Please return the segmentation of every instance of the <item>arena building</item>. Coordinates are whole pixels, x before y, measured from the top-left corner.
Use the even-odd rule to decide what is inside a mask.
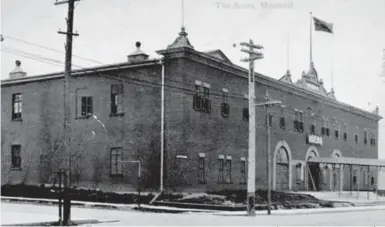
[[[137,42],[137,50],[123,63],[90,68],[73,70],[70,82],[71,138],[71,173],[72,184],[78,187],[96,187],[106,190],[129,190],[138,185],[138,167],[136,163],[120,162],[129,160],[141,162],[141,187],[158,189],[163,181],[165,190],[188,191],[213,191],[227,189],[245,189],[247,184],[248,136],[248,70],[232,63],[221,50],[202,52],[194,49],[183,27],[175,41],[165,49],[157,51],[161,58],[152,59],[139,49],[141,44]],[[270,98],[281,101],[282,105],[268,108],[271,131],[271,148],[272,188],[276,190],[371,190],[377,187],[378,170],[385,162],[378,159],[378,108],[371,113],[341,102],[336,99],[334,90],[327,92],[312,62],[308,71],[303,73],[299,81],[293,82],[289,71],[279,80],[255,72],[256,102],[263,102],[268,92]],[[2,129],[2,184],[46,184],[52,182],[54,174],[62,165],[65,155],[63,151],[63,72],[36,76],[26,76],[18,62],[9,79],[1,81]],[[256,188],[266,188],[267,180],[265,109],[256,108]],[[164,166],[162,177],[160,153],[164,151]]]

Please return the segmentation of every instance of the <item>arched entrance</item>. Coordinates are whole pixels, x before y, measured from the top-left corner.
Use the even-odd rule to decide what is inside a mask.
[[[291,180],[292,178],[291,157],[291,153],[290,149],[288,145],[285,141],[279,141],[276,146],[273,158],[273,189],[276,190],[291,190],[292,186]]]
[[[318,157],[319,155],[317,150],[315,146],[310,146],[306,154],[305,161],[307,162],[307,169],[307,174],[306,172],[307,180],[307,189],[311,191],[319,191],[320,189],[320,180],[322,172],[321,173],[320,165],[317,163],[310,163],[306,161],[308,161],[311,157]]]
[[[289,188],[289,168],[288,155],[286,150],[284,147],[280,147],[276,155],[276,190],[288,190]]]

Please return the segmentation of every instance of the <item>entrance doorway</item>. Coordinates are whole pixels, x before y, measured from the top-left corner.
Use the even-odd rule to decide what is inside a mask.
[[[320,169],[319,164],[317,164],[309,163],[308,166],[309,169],[308,174],[308,187],[310,190],[311,191],[319,191],[320,189],[320,176],[321,172]]]

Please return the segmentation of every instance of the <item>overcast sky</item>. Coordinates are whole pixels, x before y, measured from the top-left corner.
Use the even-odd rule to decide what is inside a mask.
[[[334,86],[338,100],[366,110],[372,110],[379,104],[381,116],[385,116],[385,77],[380,77],[383,62],[382,58],[385,47],[385,0],[379,0],[268,0],[264,1],[252,0],[185,0],[185,25],[191,44],[199,51],[221,49],[234,63],[246,66],[239,61],[243,56],[238,45],[235,49],[232,44],[251,39],[265,47],[265,58],[256,62],[256,71],[277,79],[283,75],[287,68],[287,53],[288,33],[290,33],[289,67],[294,81],[300,78],[302,71],[309,69],[309,11],[318,18],[334,24],[334,34],[313,31],[313,58],[319,77],[323,79],[326,89],[330,91],[332,71],[334,75]],[[104,63],[124,62],[127,55],[135,50],[135,41],[142,41],[142,49],[152,57],[157,57],[155,51],[166,48],[177,36],[181,26],[181,0],[83,0],[76,3],[74,28],[81,36],[74,38],[74,54]],[[22,66],[29,76],[63,70],[63,66],[53,65],[10,54],[4,51],[22,51],[43,56],[63,62],[65,55],[13,40],[15,38],[64,51],[65,36],[57,34],[57,30],[66,30],[65,18],[67,13],[67,5],[54,6],[54,0],[1,0],[1,29],[5,39],[1,44],[1,79],[8,78],[8,74],[14,67],[14,62],[17,58],[22,61]],[[380,156],[385,159],[385,119],[380,124]],[[98,64],[74,57],[73,64],[84,67]],[[265,2],[272,5],[280,4],[290,7],[282,8],[273,7],[266,9],[260,6]]]

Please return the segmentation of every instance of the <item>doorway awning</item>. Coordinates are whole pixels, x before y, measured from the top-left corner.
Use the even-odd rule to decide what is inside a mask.
[[[315,163],[334,164],[355,165],[366,166],[370,166],[385,167],[385,160],[373,159],[360,158],[336,157],[312,157],[306,162],[311,163]]]

